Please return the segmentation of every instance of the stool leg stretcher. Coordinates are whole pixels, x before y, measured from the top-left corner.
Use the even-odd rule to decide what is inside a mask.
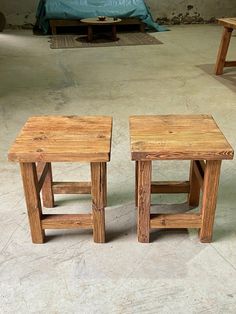
[[[199,229],[200,242],[211,242],[212,238],[214,219],[216,206],[221,164],[221,160],[208,160],[205,162],[202,160],[192,160],[190,166],[190,172],[189,181],[151,181],[152,171],[152,161],[136,161],[135,166],[135,186],[135,195],[136,205],[138,208],[138,242],[149,243],[149,237],[150,229],[162,228],[195,228]],[[188,203],[190,207],[197,207],[199,204],[200,194],[200,190],[202,190],[202,205],[199,213],[163,214],[154,214],[150,213],[151,207],[151,194],[156,193],[162,194],[169,193],[184,193],[188,194]]]
[[[22,177],[29,220],[32,240],[33,243],[44,243],[45,239],[45,229],[75,229],[79,228],[84,229],[93,229],[94,242],[101,243],[105,243],[105,211],[104,209],[107,204],[107,173],[106,162],[91,162],[91,182],[53,182],[51,162],[45,163],[39,162],[37,163],[20,163]],[[54,194],[91,194],[92,198],[92,214],[43,214],[41,202],[40,192],[42,192],[43,207],[50,208],[54,207]]]

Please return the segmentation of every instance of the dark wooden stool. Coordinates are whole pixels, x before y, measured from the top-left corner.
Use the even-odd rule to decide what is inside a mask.
[[[236,65],[236,61],[226,61],[227,54],[230,42],[233,29],[236,29],[236,18],[221,18],[223,19],[218,19],[218,23],[223,26],[224,26],[220,47],[218,53],[215,69],[215,74],[218,75],[222,75],[224,67],[235,67]]]
[[[169,115],[167,116],[136,116],[130,117],[131,153],[132,160],[136,161],[136,203],[138,207],[138,240],[141,242],[149,242],[149,235],[150,229],[161,228],[196,228],[200,229],[200,242],[211,242],[216,205],[221,163],[222,159],[233,159],[233,150],[211,116],[205,115]],[[166,214],[150,214],[151,198],[151,193],[188,193],[188,205],[197,207],[199,203],[200,189],[202,189],[202,205],[199,213]],[[191,160],[190,175],[189,181],[179,182],[152,182],[152,160]]]
[[[45,238],[45,229],[67,229],[78,228],[93,229],[94,241],[100,243],[105,242],[105,214],[104,210],[107,200],[107,193],[106,164],[110,159],[111,134],[112,130],[112,118],[103,116],[39,116],[29,118],[25,125],[17,137],[8,154],[9,160],[20,163],[26,202],[33,243],[43,243]],[[42,189],[42,198],[44,207],[54,207],[54,194],[92,194],[92,214],[53,214],[47,215],[43,214],[42,209],[40,195]],[[90,163],[91,167],[91,182],[53,182],[51,166],[51,162],[83,162]]]

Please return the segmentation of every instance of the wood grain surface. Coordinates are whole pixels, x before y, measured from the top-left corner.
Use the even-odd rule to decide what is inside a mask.
[[[92,215],[90,214],[53,214],[49,215],[43,215],[42,222],[42,228],[45,229],[78,229],[76,228],[85,229],[91,229],[93,228]]]
[[[204,180],[203,195],[201,212],[202,216],[202,224],[200,232],[200,242],[208,243],[212,241],[213,228],[217,201],[217,197],[219,182],[221,165],[221,161],[207,161],[206,166]]]
[[[139,173],[138,178],[138,201],[137,199],[138,205],[138,224],[137,228],[138,234],[138,241],[143,243],[147,243],[149,242],[150,220],[150,216],[151,194],[151,181],[152,165],[151,161],[139,161],[138,164],[138,169]]]
[[[105,205],[104,203],[105,199],[104,194],[105,196],[106,186],[106,167],[103,163],[99,163],[95,162],[91,164],[91,179],[92,185],[91,189],[92,199],[93,226],[93,232],[94,242],[99,243],[104,243],[105,241],[105,211],[104,209]]]
[[[201,215],[197,214],[151,214],[151,218],[150,225],[151,223],[151,228],[200,228],[201,226]]]
[[[36,116],[28,119],[26,123],[10,149],[8,155],[9,161],[28,162],[97,162],[105,162],[110,160],[110,153],[112,126],[112,118],[105,116]]]
[[[28,212],[28,217],[30,225],[32,241],[34,243],[40,244],[44,242],[45,234],[41,224],[42,212],[39,189],[38,184],[38,179],[37,175],[36,166],[34,163],[20,163],[22,177],[26,203]]]
[[[161,116],[155,115],[147,116],[130,116],[131,155],[132,160],[212,160],[233,159],[233,150],[214,120],[211,115],[169,115]]]

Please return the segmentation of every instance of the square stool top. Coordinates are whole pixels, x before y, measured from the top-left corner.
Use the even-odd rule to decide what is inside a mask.
[[[234,151],[215,122],[212,116],[208,115],[156,115],[150,116],[130,116],[131,153],[132,160],[214,160],[233,159]]]
[[[8,155],[9,161],[26,162],[80,162],[108,162],[110,159],[112,128],[112,117],[104,116],[35,116],[29,118],[10,149]]]
[[[232,17],[230,18],[222,18],[218,19],[218,22],[219,24],[224,26],[230,28],[236,29],[236,17]]]

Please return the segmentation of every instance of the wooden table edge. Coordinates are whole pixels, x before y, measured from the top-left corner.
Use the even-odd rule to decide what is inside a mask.
[[[89,154],[79,155],[81,156],[76,155],[66,156],[67,157],[60,156],[58,158],[57,154],[48,154],[42,155],[44,154],[39,155],[35,154],[32,158],[32,155],[27,157],[25,152],[24,154],[17,153],[13,153],[9,152],[8,155],[8,161],[12,162],[25,163],[46,162],[77,162],[109,162],[111,158],[111,154],[110,152],[104,153],[94,154],[96,155]]]
[[[233,150],[231,151],[227,151],[227,155],[219,156],[218,154],[214,154],[208,155],[204,152],[204,154],[195,154],[191,152],[190,153],[176,152],[175,154],[182,155],[184,155],[182,157],[178,157],[174,156],[174,153],[167,154],[166,152],[131,152],[131,160],[134,161],[139,161],[170,160],[233,160],[234,156],[234,152]],[[160,155],[162,156],[157,156]]]

